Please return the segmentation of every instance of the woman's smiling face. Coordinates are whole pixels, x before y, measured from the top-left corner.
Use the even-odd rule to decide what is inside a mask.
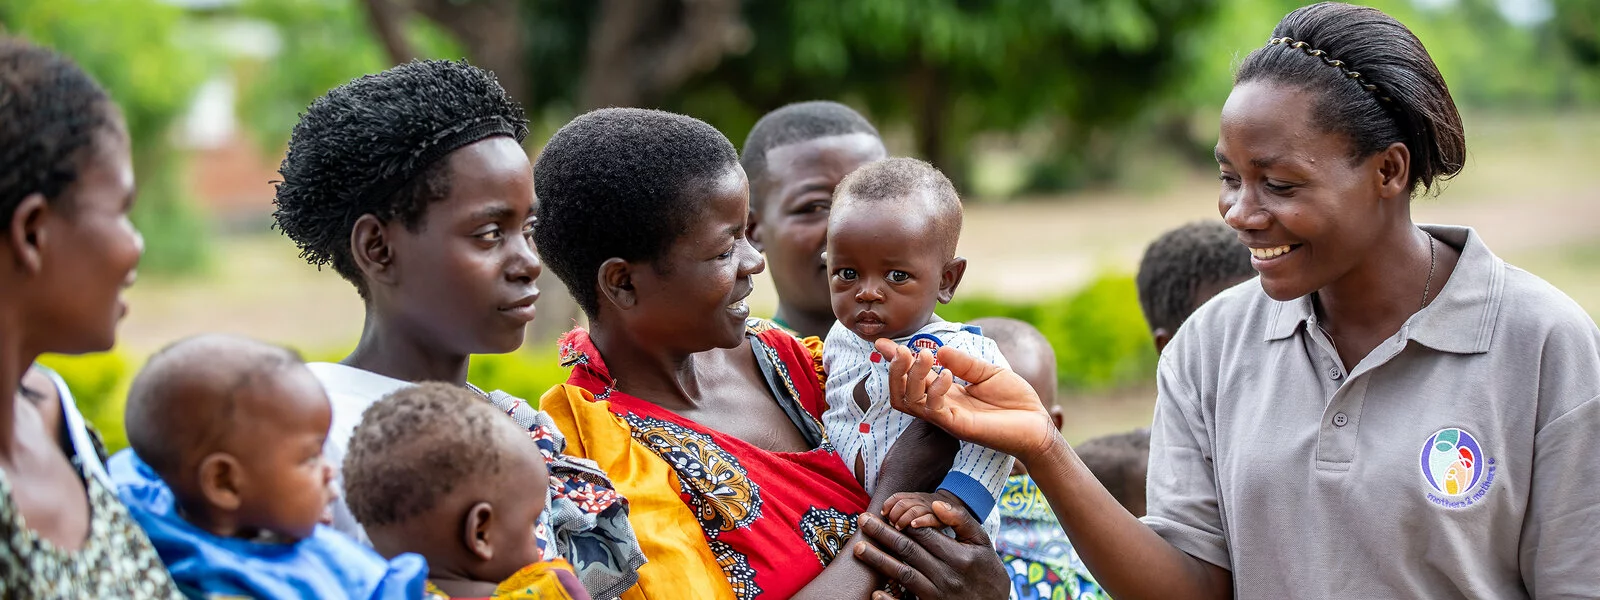
[[[724,174],[687,193],[700,196],[690,203],[698,213],[659,259],[633,269],[632,281],[638,300],[629,326],[639,337],[689,354],[712,348],[735,348],[742,342],[749,309],[746,299],[754,288],[753,276],[765,269],[765,261],[745,237],[748,209],[748,184],[742,168],[734,162]]]
[[[1223,109],[1216,156],[1221,172],[1220,213],[1251,252],[1253,266],[1260,272],[1263,288],[1270,297],[1282,301],[1302,297],[1326,286],[1375,256],[1373,250],[1379,237],[1407,213],[1394,207],[1393,202],[1409,202],[1409,197],[1383,198],[1385,153],[1355,158],[1347,136],[1327,131],[1315,122],[1316,95],[1300,88],[1264,81],[1251,81],[1235,87]]]

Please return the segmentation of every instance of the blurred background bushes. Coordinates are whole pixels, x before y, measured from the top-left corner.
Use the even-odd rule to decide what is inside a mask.
[[[1056,354],[1059,384],[1065,392],[1100,392],[1150,380],[1157,358],[1149,331],[1142,314],[1133,277],[1119,274],[1108,274],[1099,277],[1077,292],[1033,302],[1022,302],[991,297],[958,298],[949,305],[938,308],[938,314],[947,320],[965,322],[988,316],[1012,317],[1035,325],[1050,342]]]
[[[944,319],[967,322],[982,316],[1008,316],[1035,324],[1051,342],[1056,352],[1061,386],[1066,392],[1100,392],[1143,382],[1153,373],[1156,357],[1140,308],[1132,276],[1112,274],[1101,276],[1078,292],[1035,302],[1010,301],[989,297],[961,298],[937,311]],[[46,355],[40,362],[58,372],[68,384],[85,416],[101,429],[112,452],[127,446],[122,415],[128,387],[140,364],[119,351],[79,356]],[[501,390],[535,404],[550,387],[565,382],[569,370],[561,366],[554,346],[548,345],[507,354],[473,356],[467,380],[485,390]],[[338,362],[349,352],[348,348],[306,352],[307,361]]]

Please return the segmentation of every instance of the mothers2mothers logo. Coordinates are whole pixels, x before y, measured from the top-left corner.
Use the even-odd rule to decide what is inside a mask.
[[[1496,468],[1494,459],[1484,455],[1481,445],[1475,437],[1461,428],[1444,428],[1429,437],[1422,448],[1420,464],[1423,478],[1430,487],[1426,492],[1429,501],[1446,508],[1463,508],[1471,506],[1485,497],[1493,483]]]

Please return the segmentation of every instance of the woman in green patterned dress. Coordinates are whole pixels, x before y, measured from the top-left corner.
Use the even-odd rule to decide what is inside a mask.
[[[0,564],[0,598],[178,598],[178,593],[147,538],[128,515],[106,477],[102,455],[57,377],[31,365],[39,354],[105,351],[113,346],[116,325],[125,310],[120,291],[130,283],[144,244],[127,217],[135,191],[127,130],[120,113],[105,91],[67,58],[21,41],[0,38],[0,400]]]

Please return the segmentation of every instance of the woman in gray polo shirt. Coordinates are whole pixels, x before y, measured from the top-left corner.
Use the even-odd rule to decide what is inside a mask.
[[[1251,251],[1260,277],[1220,294],[1186,323],[1163,353],[1149,467],[1149,515],[1141,522],[1122,510],[1069,449],[1023,380],[954,352],[940,352],[940,365],[974,385],[954,388],[900,349],[893,380],[902,408],[960,436],[1014,454],[1028,466],[1086,564],[1116,598],[1563,598],[1600,596],[1600,331],[1581,309],[1551,285],[1498,259],[1471,228],[1414,225],[1408,210],[1412,198],[1461,170],[1466,153],[1462,125],[1445,83],[1419,40],[1400,23],[1374,9],[1320,3],[1293,11],[1278,24],[1269,43],[1246,56],[1223,112],[1216,155],[1221,171],[1220,212]],[[886,558],[868,548],[869,561]]]

